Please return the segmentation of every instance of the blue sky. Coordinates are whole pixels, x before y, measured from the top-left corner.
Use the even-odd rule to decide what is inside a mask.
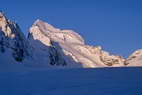
[[[86,41],[87,44],[96,45],[100,45],[106,50],[112,53],[120,55],[127,56],[135,50],[138,49],[142,48],[142,43],[141,45],[142,39],[142,1],[140,0],[1,0],[0,3],[0,10],[4,11],[9,18],[17,22],[20,26],[22,30],[26,35],[28,30],[28,29],[36,19],[41,19],[55,26],[56,27],[63,29],[72,29],[79,33],[83,36]]]

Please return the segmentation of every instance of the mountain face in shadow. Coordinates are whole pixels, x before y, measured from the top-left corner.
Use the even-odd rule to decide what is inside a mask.
[[[28,57],[28,52],[26,43],[26,39],[22,32],[21,31],[18,25],[15,23],[7,19],[3,13],[0,13],[0,51],[1,55],[3,53],[7,53],[4,59],[8,60],[7,61],[13,57],[17,62],[22,62],[27,55]],[[2,57],[1,59],[3,59]]]
[[[112,55],[107,52],[103,50],[101,46],[92,46],[86,45],[84,39],[77,33],[71,30],[63,30],[56,28],[49,24],[43,21],[39,20],[35,21],[35,22],[29,30],[28,37],[25,37],[21,31],[18,25],[18,24],[7,19],[4,13],[0,12],[0,61],[4,64],[25,64],[25,66],[30,66],[45,67],[56,68],[54,67],[61,68],[85,68],[106,67],[114,67],[135,66],[141,66],[142,58],[142,54],[141,50],[139,50],[133,53],[128,59],[124,59],[123,57],[115,55]]]

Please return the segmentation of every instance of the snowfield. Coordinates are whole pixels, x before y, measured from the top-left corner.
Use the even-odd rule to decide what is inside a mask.
[[[142,86],[142,78],[141,74],[142,72],[142,68],[132,67],[134,68],[106,68],[86,69],[39,69],[15,71],[0,71],[0,95],[142,95],[142,90],[141,92]]]

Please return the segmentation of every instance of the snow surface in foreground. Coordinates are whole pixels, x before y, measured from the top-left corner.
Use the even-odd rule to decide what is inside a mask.
[[[142,68],[102,68],[100,69],[56,69],[42,70],[38,70],[14,72],[9,72],[1,71],[0,74],[0,95],[142,95],[142,90],[141,92],[142,86],[142,78],[141,74],[142,72]]]

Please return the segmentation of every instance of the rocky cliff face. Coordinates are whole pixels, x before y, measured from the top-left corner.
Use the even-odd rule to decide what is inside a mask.
[[[21,31],[18,25],[15,23],[7,19],[3,13],[0,13],[0,56],[4,55],[3,54],[3,53],[8,55],[4,57],[6,58],[1,58],[0,59],[1,60],[2,60],[6,59],[4,60],[7,61],[11,58],[13,58],[10,63],[15,61],[18,62],[22,62],[28,54],[27,50],[26,39],[22,32]],[[2,62],[4,61],[0,61]]]
[[[141,50],[139,50],[132,54],[128,59],[124,59],[123,57],[115,55],[112,55],[107,52],[103,50],[101,46],[92,46],[86,45],[84,39],[77,33],[71,30],[63,30],[56,28],[49,24],[43,21],[39,20],[35,21],[35,22],[29,30],[29,33],[27,38],[24,36],[19,27],[17,24],[7,19],[4,14],[0,12],[0,62],[7,63],[18,63],[29,64],[33,66],[41,66],[48,67],[75,68],[81,67],[85,68],[106,67],[110,67],[131,66],[141,66],[142,58],[142,54]]]

